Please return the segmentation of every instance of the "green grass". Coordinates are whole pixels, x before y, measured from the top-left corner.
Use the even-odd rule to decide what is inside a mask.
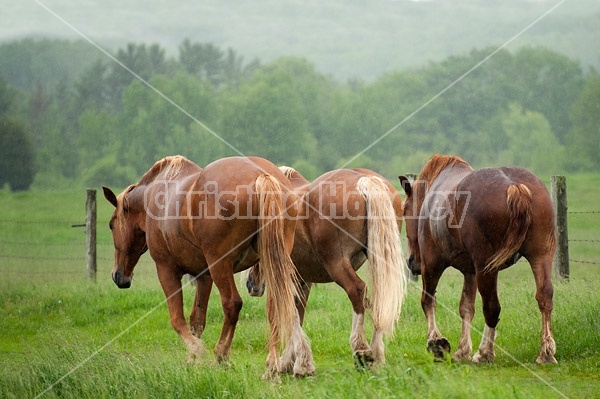
[[[196,365],[187,365],[184,345],[170,326],[164,297],[151,259],[146,254],[136,269],[134,284],[129,290],[117,290],[109,276],[112,265],[112,246],[107,224],[111,209],[98,192],[99,265],[97,285],[85,278],[85,239],[83,229],[70,227],[85,220],[85,192],[71,192],[0,194],[0,398],[44,397],[70,398],[257,397],[373,397],[456,398],[472,397],[499,398],[600,398],[600,293],[599,264],[571,263],[571,282],[555,282],[554,330],[559,365],[539,366],[534,363],[539,349],[541,319],[534,297],[535,285],[527,263],[521,262],[500,274],[499,291],[502,310],[497,339],[496,362],[492,365],[434,363],[425,348],[426,323],[419,304],[419,285],[412,283],[395,336],[386,342],[387,364],[374,372],[359,372],[354,368],[348,342],[351,325],[351,306],[341,289],[333,285],[318,285],[311,293],[304,328],[311,339],[317,369],[314,377],[301,380],[285,377],[281,386],[260,381],[266,357],[267,328],[264,298],[250,298],[243,292],[244,305],[234,339],[230,365],[215,365],[210,358]],[[438,326],[455,348],[461,329],[457,309],[462,283],[459,272],[447,270],[438,289]],[[567,176],[570,211],[598,210],[598,175]],[[600,240],[600,214],[569,214],[569,237]],[[213,289],[204,340],[209,349],[217,342],[223,318],[217,291]],[[571,258],[600,263],[600,243],[571,243]],[[483,323],[479,298],[472,334],[475,348],[479,344]],[[188,308],[193,296],[193,287],[184,288]]]

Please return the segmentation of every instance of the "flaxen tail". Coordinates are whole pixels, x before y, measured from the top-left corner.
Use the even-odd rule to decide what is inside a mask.
[[[296,310],[294,298],[296,274],[296,269],[285,247],[284,234],[284,223],[288,213],[284,205],[281,187],[278,181],[270,175],[260,175],[256,181],[256,189],[260,202],[258,245],[258,250],[260,261],[260,272],[264,278],[268,287],[267,292],[267,313],[272,310],[272,337],[279,337],[280,343],[284,345],[289,342],[295,320]]]
[[[532,222],[532,201],[531,192],[526,185],[515,183],[507,187],[507,210],[509,218],[508,228],[504,239],[503,246],[488,261],[484,270],[489,271],[495,270],[503,265],[518,251],[525,241],[529,228]]]
[[[376,329],[388,334],[393,334],[396,322],[399,318],[404,297],[406,293],[407,281],[407,270],[402,249],[397,218],[393,205],[390,191],[382,179],[374,176],[366,176],[360,178],[357,183],[357,190],[365,198],[367,206],[367,240],[369,268],[368,266],[369,294],[372,306],[372,312],[373,322]]]

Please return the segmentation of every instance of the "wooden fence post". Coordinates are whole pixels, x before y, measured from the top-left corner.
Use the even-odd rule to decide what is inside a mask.
[[[87,275],[95,284],[96,280],[97,263],[96,248],[96,227],[97,217],[96,212],[97,208],[96,201],[96,190],[92,189],[87,189],[86,192],[86,256],[86,267]]]
[[[554,208],[557,230],[557,249],[553,261],[554,273],[561,278],[568,280],[570,272],[569,267],[568,239],[567,212],[567,195],[566,180],[565,176],[551,176],[551,195]]]

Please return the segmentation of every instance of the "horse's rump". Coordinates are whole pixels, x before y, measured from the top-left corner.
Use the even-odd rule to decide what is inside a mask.
[[[488,260],[484,269],[485,271],[496,269],[503,265],[516,253],[523,244],[533,220],[532,211],[532,200],[531,191],[524,183],[513,183],[507,187],[506,191],[507,197],[506,203],[507,207],[508,225],[502,247]]]

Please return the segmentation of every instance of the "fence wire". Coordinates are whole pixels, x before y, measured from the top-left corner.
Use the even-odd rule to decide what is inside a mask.
[[[43,246],[50,247],[82,247],[82,257],[40,256],[36,256],[20,254],[0,254],[0,259],[16,259],[34,261],[49,261],[86,263],[85,248],[85,240],[77,241],[52,243],[31,241],[0,240],[0,246],[21,247],[39,247]],[[71,229],[75,226],[81,225],[80,221],[70,222],[63,220],[50,219],[40,220],[7,219],[0,219],[0,224],[46,225],[62,226],[66,229]],[[84,272],[86,270],[60,271],[31,271],[21,270],[17,271],[0,269],[0,273],[41,274],[76,274]],[[581,264],[594,265],[600,265],[600,261],[575,259],[569,257],[569,262]],[[585,210],[579,211],[568,211],[568,214],[573,215],[600,214],[600,210]],[[586,239],[577,238],[567,240],[573,242],[595,244],[600,243],[600,239]],[[113,242],[103,241],[96,242],[96,246],[112,246]],[[96,260],[104,262],[113,262],[113,258],[99,256]]]
[[[569,262],[582,264],[595,265],[600,265],[600,261],[588,260],[581,260],[569,258]],[[582,215],[591,214],[600,214],[600,210],[584,210],[582,211],[567,211],[568,214]],[[592,243],[600,243],[600,239],[582,239],[576,238],[578,239],[568,239],[569,242]]]

